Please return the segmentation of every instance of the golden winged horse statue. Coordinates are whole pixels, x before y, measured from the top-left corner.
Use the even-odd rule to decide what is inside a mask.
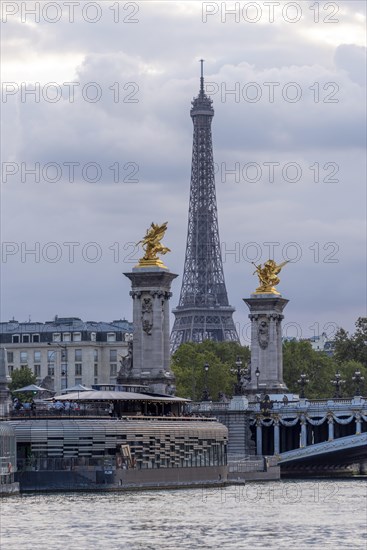
[[[145,252],[144,256],[139,261],[138,267],[154,266],[165,267],[163,263],[158,256],[158,254],[163,255],[170,251],[169,247],[164,246],[161,242],[167,229],[168,222],[166,222],[161,225],[156,224],[152,222],[150,227],[147,231],[145,237],[137,243],[137,245],[141,244]]]
[[[256,269],[254,273],[257,273],[259,280],[260,286],[256,289],[255,293],[258,294],[268,293],[275,294],[279,294],[275,288],[275,286],[279,284],[280,280],[278,276],[281,270],[288,262],[288,260],[278,265],[276,263],[274,260],[269,260],[263,264],[265,266],[257,265],[252,262]]]

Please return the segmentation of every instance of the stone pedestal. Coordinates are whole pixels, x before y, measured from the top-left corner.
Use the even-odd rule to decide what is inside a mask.
[[[129,273],[124,274],[132,282],[132,289],[130,293],[133,299],[133,323],[134,327],[133,340],[133,355],[132,368],[127,380],[128,384],[148,384],[152,392],[172,394],[174,390],[174,376],[170,369],[170,349],[169,304],[171,281],[178,276],[172,273],[166,268],[151,266],[153,267],[136,267]]]
[[[245,396],[239,395],[234,395],[229,403],[228,410],[233,411],[243,411],[248,409],[248,400]]]
[[[249,317],[251,321],[251,380],[246,388],[252,393],[286,393],[288,390],[284,383],[283,378],[282,335],[281,321],[284,317],[282,313],[288,301],[279,295],[271,294],[252,294],[250,298],[244,300],[250,310]],[[257,380],[256,373],[257,368],[260,374]]]

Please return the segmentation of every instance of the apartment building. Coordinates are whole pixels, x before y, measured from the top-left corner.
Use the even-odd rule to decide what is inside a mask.
[[[0,323],[0,346],[6,349],[7,364],[9,375],[15,369],[29,367],[35,374],[38,384],[44,382],[58,392],[65,388],[80,384],[89,386],[93,384],[114,384],[120,367],[120,362],[123,356],[127,355],[128,342],[132,337],[133,325],[125,319],[108,322],[83,321],[77,317],[56,317],[53,321],[39,322],[19,322],[15,320]]]

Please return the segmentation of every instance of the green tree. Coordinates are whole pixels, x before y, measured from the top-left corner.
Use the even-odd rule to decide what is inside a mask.
[[[356,328],[355,333],[351,335],[342,328],[337,331],[334,342],[335,342],[334,355],[335,359],[339,364],[350,361],[357,361],[363,365],[367,365],[367,317],[359,317],[355,324]]]
[[[306,374],[309,381],[305,390],[306,397],[313,399],[323,398],[332,396],[333,388],[331,382],[337,369],[335,361],[325,353],[313,350],[310,341],[291,341],[283,343],[283,369],[284,381],[291,392],[300,393],[300,386],[297,381],[299,380],[301,373]]]
[[[362,363],[352,360],[342,362],[338,362],[335,357],[331,357],[322,352],[313,350],[309,341],[292,341],[283,343],[283,368],[284,380],[290,391],[296,393],[300,393],[300,386],[297,382],[300,378],[301,373],[305,373],[310,383],[306,385],[305,396],[311,399],[328,398],[332,398],[335,392],[335,388],[331,381],[335,379],[336,372],[340,373],[342,379],[346,381],[341,387],[341,392],[342,396],[349,397],[356,395],[356,385],[352,378],[358,369],[365,380],[361,385],[363,396],[365,392],[367,377],[367,368]]]
[[[20,369],[15,369],[11,374],[11,381],[9,384],[9,389],[13,397],[17,396],[20,401],[27,401],[33,396],[32,392],[18,393],[13,393],[16,389],[32,384],[36,384],[36,377],[28,366]]]
[[[209,368],[207,376],[209,393],[213,400],[218,400],[219,393],[224,393],[228,396],[232,396],[233,388],[236,379],[235,375],[231,373],[231,368],[234,367],[237,357],[241,357],[244,367],[250,357],[250,352],[248,347],[244,347],[235,342],[216,342],[208,340],[202,343],[188,343],[181,345],[172,357],[171,367],[176,377],[177,395],[184,397],[189,397],[194,400],[201,400],[205,386],[205,374],[204,365],[208,362]]]
[[[338,370],[341,374],[341,378],[346,381],[341,388],[341,393],[342,397],[351,397],[357,395],[357,390],[355,381],[353,381],[353,377],[356,371],[360,371],[361,375],[364,379],[360,384],[360,388],[362,395],[366,395],[367,367],[360,362],[351,360],[352,361],[347,361],[338,366]]]

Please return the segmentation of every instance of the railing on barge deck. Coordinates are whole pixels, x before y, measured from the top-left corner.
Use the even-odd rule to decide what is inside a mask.
[[[11,411],[5,420],[30,420],[53,419],[78,419],[82,418],[95,419],[128,420],[137,420],[172,421],[209,421],[214,422],[217,420],[213,417],[209,417],[196,414],[191,414],[179,416],[171,415],[167,415],[163,416],[159,415],[152,415],[146,416],[139,414],[128,413],[123,414],[119,417],[115,416],[110,416],[106,411],[91,410],[67,411],[63,410],[53,411],[40,409],[35,411],[23,410],[25,411]]]

